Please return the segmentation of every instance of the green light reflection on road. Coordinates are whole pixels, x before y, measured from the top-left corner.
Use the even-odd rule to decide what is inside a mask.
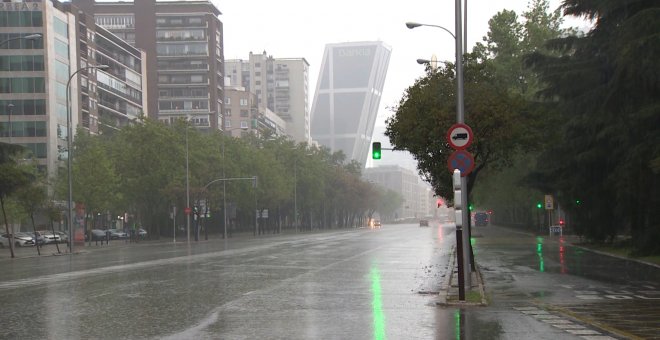
[[[385,340],[385,319],[383,311],[382,298],[381,286],[380,281],[380,275],[377,268],[373,265],[370,272],[371,283],[372,297],[373,323],[374,331],[374,339],[379,340]]]
[[[543,239],[542,237],[538,237],[536,238],[537,242],[537,255],[539,259],[539,270],[540,272],[544,272],[544,262],[543,255],[542,251],[543,245],[542,243]]]
[[[457,340],[460,340],[461,338],[461,319],[460,310],[457,309],[454,314],[455,324],[455,335]]]

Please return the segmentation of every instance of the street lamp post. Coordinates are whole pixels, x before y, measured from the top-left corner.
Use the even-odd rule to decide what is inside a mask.
[[[14,104],[11,104],[11,103],[7,105],[9,122],[9,144],[13,144],[12,141],[12,120],[11,122],[13,112]]]
[[[227,240],[227,219],[226,198],[226,181],[223,181],[223,239]],[[223,133],[222,140],[222,163],[223,161],[222,170],[222,177],[226,179],[226,169],[225,146],[225,139],[226,137]],[[236,128],[230,129],[225,129],[224,132],[229,132],[235,130],[248,130],[248,127],[240,127]]]
[[[186,235],[187,245],[190,246],[190,205],[189,182],[189,153],[188,130],[188,124],[189,116],[186,121],[185,130],[186,155],[186,206],[185,210],[186,222]]]
[[[444,27],[438,25],[424,24],[409,22],[405,24],[409,29],[424,26],[439,28],[450,34],[454,38],[455,44],[455,48],[457,93],[456,100],[457,110],[456,117],[457,123],[464,123],[464,86],[463,63],[462,59],[463,55],[463,48],[461,14],[461,0],[455,0],[455,34]],[[467,184],[466,177],[462,176],[460,182],[461,191],[463,194],[461,199],[462,203],[462,217],[463,225],[468,226],[461,231],[462,235],[463,260],[463,264],[469,266],[470,262],[470,240],[468,236],[468,231],[469,225],[467,224],[469,212],[467,208]],[[471,270],[463,270],[464,281],[468,288],[471,284]]]
[[[66,89],[67,120],[67,160],[68,182],[68,218],[69,242],[69,252],[73,254],[73,244],[75,240],[73,232],[73,209],[72,204],[73,200],[72,193],[72,160],[73,156],[72,143],[72,117],[70,103],[70,84],[73,77],[81,71],[89,69],[108,69],[109,65],[94,65],[80,68],[71,74],[67,82]]]

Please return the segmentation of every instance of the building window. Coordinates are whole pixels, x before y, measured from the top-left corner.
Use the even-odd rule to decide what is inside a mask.
[[[248,100],[244,98],[241,98],[240,101],[240,106],[247,106],[248,104]]]
[[[249,111],[247,110],[240,110],[240,116],[243,117],[248,117],[249,115]]]
[[[230,117],[232,114],[231,109],[226,109],[225,112],[225,116]]]
[[[231,121],[229,120],[225,120],[225,128],[227,129],[231,128]]]
[[[248,129],[249,127],[249,126],[248,122],[243,120],[243,121],[240,122],[240,125],[241,129]]]
[[[231,98],[227,97],[226,99],[225,97],[225,104],[227,105],[231,105]]]

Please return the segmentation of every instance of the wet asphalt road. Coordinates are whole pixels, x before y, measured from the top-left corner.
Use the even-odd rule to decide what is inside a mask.
[[[80,254],[9,259],[3,250],[0,262],[1,339],[402,339],[589,339],[642,338],[659,333],[660,308],[653,298],[660,288],[654,270],[636,270],[605,257],[572,247],[556,238],[536,237],[495,227],[476,229],[474,235],[475,253],[483,274],[490,303],[488,307],[437,306],[438,296],[432,293],[446,291],[449,255],[455,242],[453,225],[434,223],[428,229],[414,225],[385,225],[379,230],[360,229],[254,237],[246,235],[227,240],[213,239],[188,246],[184,243],[150,242],[131,244],[116,241],[107,246],[85,247]],[[629,316],[631,306],[642,311],[634,318]]]
[[[452,240],[444,235],[453,232],[453,227],[420,228],[415,225],[386,225],[380,230],[363,229],[294,235],[232,238],[227,241],[216,239],[193,245],[143,242],[139,244],[94,246],[77,255],[35,257],[0,261],[3,274],[0,283],[2,338],[39,339],[142,338],[197,339],[331,339],[408,338],[429,339],[454,330],[437,329],[437,319],[452,318],[451,312],[439,309],[432,304],[435,296],[417,291],[436,291],[443,280]]]

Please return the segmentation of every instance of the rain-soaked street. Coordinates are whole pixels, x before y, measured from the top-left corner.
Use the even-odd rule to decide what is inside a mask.
[[[226,240],[212,239],[187,246],[184,242],[151,241],[134,244],[115,241],[108,245],[86,247],[77,255],[26,257],[10,260],[4,250],[0,264],[1,338],[14,339],[363,339],[565,339],[657,338],[660,333],[659,268],[646,266],[639,267],[569,246],[558,238],[536,237],[496,227],[479,228],[473,233],[476,257],[483,273],[489,306],[438,306],[439,296],[447,290],[448,266],[455,241],[453,225],[436,223],[423,229],[416,225],[385,225],[379,230],[361,229],[261,236],[243,235]]]

